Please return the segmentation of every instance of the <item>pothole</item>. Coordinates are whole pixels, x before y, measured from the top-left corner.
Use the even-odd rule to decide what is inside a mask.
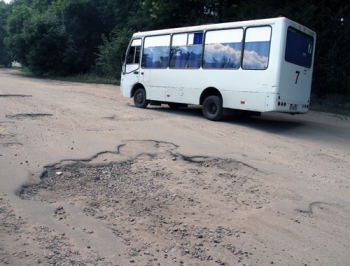
[[[15,142],[11,142],[9,143],[0,143],[0,146],[4,148],[9,148],[16,149],[21,148],[24,146],[22,145],[24,144]]]
[[[21,119],[28,118],[32,119],[45,117],[49,117],[53,116],[53,114],[41,113],[25,113],[21,114],[7,115],[6,114],[6,118],[13,119]]]
[[[99,158],[95,155],[91,160],[63,162],[47,167],[39,184],[28,185],[23,188],[19,195],[22,199],[40,201],[57,205],[61,202],[70,203],[81,209],[88,216],[99,220],[107,225],[117,237],[121,239],[131,252],[128,256],[140,258],[145,253],[155,256],[173,257],[196,261],[212,261],[230,262],[233,258],[239,262],[248,261],[252,254],[240,248],[240,237],[244,238],[245,230],[232,222],[235,217],[235,211],[259,210],[269,203],[270,196],[268,191],[255,175],[258,170],[234,160],[201,156],[185,156],[176,152],[177,146],[173,144],[149,140],[128,142],[117,152],[102,152],[100,156],[121,156],[124,160],[94,164]],[[67,212],[61,206],[58,211],[52,215],[57,219],[64,222]]]
[[[15,94],[14,94],[0,94],[0,98],[13,98],[17,97],[21,98],[26,97],[32,97],[32,95]]]
[[[12,140],[16,137],[15,136],[14,134],[1,134],[0,132],[0,140]]]

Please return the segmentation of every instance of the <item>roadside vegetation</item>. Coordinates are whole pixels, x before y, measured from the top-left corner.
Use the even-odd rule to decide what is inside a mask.
[[[350,108],[345,108],[338,105],[339,104],[332,105],[326,104],[328,105],[321,105],[317,103],[315,104],[311,104],[310,110],[320,112],[335,114],[337,115],[350,116]]]
[[[329,93],[328,95],[323,95],[325,96],[321,97],[312,96],[310,106],[310,110],[314,111],[330,113],[341,115],[350,116],[350,97],[349,95],[337,94],[333,94]]]
[[[341,95],[340,99],[350,99],[350,54],[347,47],[350,42],[350,5],[346,5],[340,0],[285,1],[275,0],[253,0],[249,1],[237,0],[197,0],[193,1],[181,0],[132,0],[128,1],[114,0],[13,0],[8,4],[0,0],[0,64],[8,68],[13,60],[19,62],[25,69],[24,75],[32,75],[36,77],[58,78],[71,81],[118,84],[121,70],[121,54],[125,51],[132,33],[139,31],[213,23],[275,17],[283,15],[312,29],[317,32],[316,55],[314,64],[312,109],[329,106],[322,100],[332,98],[332,95]],[[338,104],[340,109],[347,109],[345,105]]]
[[[102,76],[97,74],[93,72],[77,74],[66,76],[59,76],[49,75],[45,74],[41,76],[38,76],[33,73],[26,67],[12,67],[10,68],[15,68],[21,70],[12,74],[26,77],[37,78],[55,80],[66,81],[71,82],[90,83],[101,84],[105,84],[120,85],[120,77],[112,76]],[[0,69],[5,67],[0,65]]]

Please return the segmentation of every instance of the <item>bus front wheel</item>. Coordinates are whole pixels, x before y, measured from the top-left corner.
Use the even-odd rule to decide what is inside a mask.
[[[149,102],[146,98],[146,93],[145,89],[141,88],[137,89],[134,95],[134,105],[139,108],[146,108],[148,106]]]
[[[223,115],[223,112],[222,101],[221,97],[214,95],[213,95],[206,98],[203,103],[202,110],[204,117],[208,119],[213,121],[217,121],[221,119]]]

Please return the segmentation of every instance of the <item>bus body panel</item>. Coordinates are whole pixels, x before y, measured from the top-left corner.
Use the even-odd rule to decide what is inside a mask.
[[[146,36],[159,36],[167,34],[194,32],[218,29],[228,29],[247,28],[267,26],[271,28],[271,35],[267,68],[258,70],[238,68],[234,69],[207,69],[202,66],[194,69],[182,68],[171,68],[167,66],[163,68],[145,68],[139,61],[137,67],[124,65],[121,81],[121,93],[123,97],[132,97],[133,84],[141,84],[145,89],[148,100],[164,103],[168,102],[199,105],[202,93],[209,88],[216,88],[222,97],[224,108],[263,112],[269,112],[274,111],[292,113],[304,113],[308,111],[310,96],[316,35],[314,32],[286,18],[275,18],[262,20],[216,24],[184,28],[135,33],[131,42],[136,39],[141,39],[144,46]],[[287,34],[293,34],[307,40],[313,38],[312,49],[308,48],[311,55],[307,54],[303,57],[311,56],[312,60],[311,65],[304,66],[286,61]],[[145,47],[142,47],[140,58]],[[129,45],[128,51],[131,49]]]
[[[251,73],[241,69],[235,70],[209,70],[203,69],[193,70],[179,69],[173,70],[169,69],[161,70],[154,69],[151,76],[145,77],[150,74],[145,71],[144,76],[144,80],[149,80],[142,82],[150,99],[153,100],[167,102],[177,102],[187,104],[200,104],[199,100],[202,93],[206,88],[216,88],[221,92],[223,100],[223,107],[226,108],[248,110],[248,107],[260,106],[256,111],[265,111],[265,106],[260,104],[261,100],[261,96],[257,97],[257,95],[264,95],[267,93],[276,93],[276,82],[265,82],[268,80],[273,80],[273,70],[254,72],[255,78],[251,79]],[[247,105],[242,104],[242,101],[246,101]],[[249,98],[249,105],[247,101]]]

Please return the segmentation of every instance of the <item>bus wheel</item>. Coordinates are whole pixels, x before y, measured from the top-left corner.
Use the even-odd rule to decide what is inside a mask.
[[[219,96],[213,95],[208,97],[204,100],[204,102],[202,108],[202,110],[204,117],[208,119],[213,121],[217,121],[221,119],[223,114],[222,100]]]
[[[137,89],[134,95],[134,105],[139,108],[146,108],[148,106],[149,102],[146,98],[146,94],[145,89],[141,88]]]

